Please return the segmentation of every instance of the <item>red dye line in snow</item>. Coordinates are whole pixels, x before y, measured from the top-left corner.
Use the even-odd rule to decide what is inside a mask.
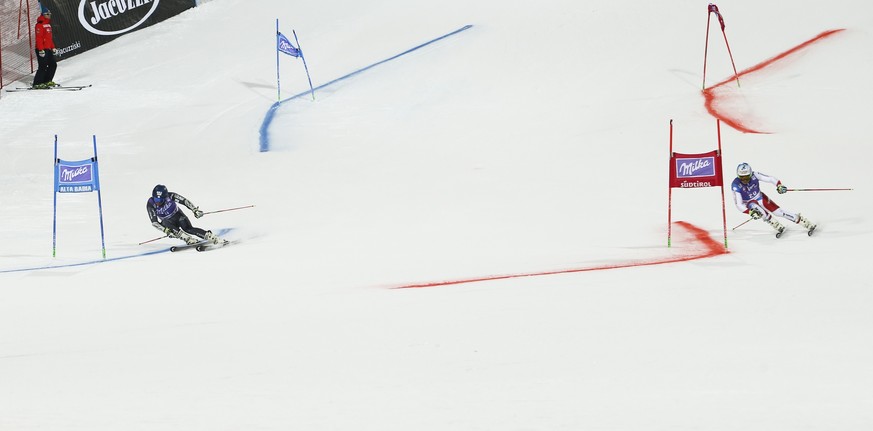
[[[754,130],[743,124],[741,119],[719,110],[716,106],[717,97],[714,91],[717,88],[728,83],[734,82],[735,78],[731,77],[725,80],[703,90],[703,94],[705,99],[705,106],[711,115],[719,119],[724,123],[737,130],[744,133],[755,133],[762,134],[767,132]],[[789,50],[747,69],[740,72],[737,76],[744,76],[761,70],[817,42],[844,30],[845,29],[837,29],[823,32],[815,37],[800,44]]]
[[[680,221],[675,223],[686,229],[696,241],[698,247],[691,247],[698,251],[690,255],[643,261],[621,263],[591,267],[538,272],[487,276],[473,278],[413,284],[393,287],[397,289],[434,287],[468,283],[528,277],[546,276],[553,275],[622,268],[656,265],[669,263],[682,262],[712,257],[728,253],[722,244],[712,239],[707,232],[689,223]]]

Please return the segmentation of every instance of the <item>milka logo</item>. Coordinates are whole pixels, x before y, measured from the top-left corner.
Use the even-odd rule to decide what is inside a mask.
[[[60,176],[60,182],[68,183],[73,182],[79,182],[90,181],[91,179],[90,171],[89,166],[81,166],[73,168],[65,168],[61,169]]]
[[[103,0],[97,1],[81,0],[78,10],[78,18],[83,27],[89,32],[100,35],[116,35],[131,31],[139,26],[154,13],[158,6],[160,0]],[[93,27],[102,22],[106,23],[113,18],[136,10],[141,11],[140,7],[151,4],[151,8],[136,22],[132,25],[126,28],[115,30],[101,30]],[[89,13],[90,17],[86,17],[86,9]]]
[[[689,159],[685,159],[681,161],[678,161],[677,172],[677,177],[690,177],[713,176],[715,175],[713,159],[711,158]]]
[[[285,52],[296,52],[296,48],[292,47],[294,46],[290,44],[290,41],[283,39],[280,38],[279,43],[279,50]]]

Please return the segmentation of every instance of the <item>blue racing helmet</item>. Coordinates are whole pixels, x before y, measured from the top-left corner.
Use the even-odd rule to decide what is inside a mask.
[[[152,195],[153,200],[158,203],[162,202],[168,198],[168,190],[166,186],[161,184],[158,184],[153,188]]]

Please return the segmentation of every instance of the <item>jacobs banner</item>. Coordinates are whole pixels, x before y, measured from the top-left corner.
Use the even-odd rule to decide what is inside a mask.
[[[52,11],[52,25],[54,42],[61,55],[61,59],[76,55],[111,41],[118,37],[147,27],[167,19],[196,6],[196,0],[42,0],[41,3]]]

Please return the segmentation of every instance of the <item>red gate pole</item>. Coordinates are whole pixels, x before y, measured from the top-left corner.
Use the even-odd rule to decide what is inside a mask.
[[[670,165],[668,171],[668,237],[667,244],[669,249],[671,246],[671,239],[672,225],[671,221],[672,201],[672,177],[670,173],[672,169],[673,157],[673,121],[674,120],[670,119],[669,126],[669,161]]]
[[[704,60],[703,71],[703,83],[702,87],[705,91],[705,81],[706,69],[708,50],[708,40],[710,28],[711,13],[708,11],[707,17],[708,16],[706,29],[705,46]]]
[[[721,171],[722,178],[721,187],[722,206],[723,220],[724,244],[726,250],[728,247],[728,242],[726,224],[726,214],[724,186],[723,176],[722,154],[722,150],[720,130],[720,120],[716,119],[717,124],[718,146],[718,155],[719,171]]]
[[[740,83],[739,78],[737,71],[728,41],[726,34],[724,30],[722,30],[724,38],[729,55],[732,65],[733,69],[735,73],[735,77],[738,87],[740,87]]]

